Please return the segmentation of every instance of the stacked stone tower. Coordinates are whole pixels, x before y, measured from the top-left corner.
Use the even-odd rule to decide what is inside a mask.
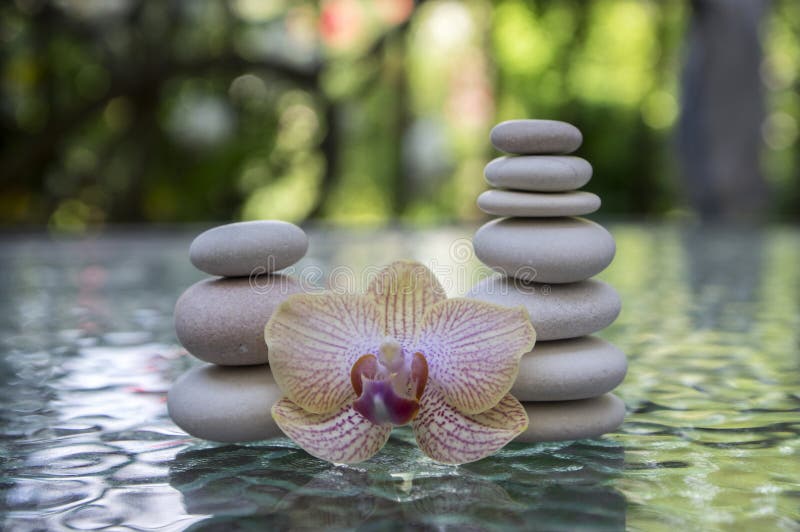
[[[175,382],[168,395],[169,414],[175,423],[191,435],[214,441],[235,442],[262,440],[281,435],[270,413],[270,406],[282,396],[269,370],[267,345],[264,340],[264,327],[275,310],[289,296],[303,291],[299,281],[278,271],[293,265],[305,255],[309,241],[301,228],[289,223],[273,219],[218,226],[201,234],[191,243],[190,261],[200,270],[213,276],[194,284],[185,291],[176,303],[174,318],[177,338],[190,354],[208,363],[191,368]]]
[[[511,120],[498,125],[491,131],[491,142],[497,149],[510,154],[491,161],[485,168],[486,181],[495,188],[480,194],[477,205],[486,213],[500,217],[485,224],[474,234],[473,245],[477,258],[499,273],[480,282],[469,291],[468,297],[510,306],[524,305],[537,332],[537,345],[521,361],[519,376],[511,393],[526,404],[531,420],[529,430],[519,439],[531,441],[574,439],[596,436],[615,429],[624,419],[624,403],[609,392],[622,381],[627,370],[626,357],[617,347],[592,334],[612,324],[622,308],[617,292],[605,282],[591,278],[609,266],[615,254],[615,240],[605,228],[580,216],[594,212],[601,206],[600,198],[592,193],[575,190],[588,183],[592,176],[592,167],[585,159],[569,155],[583,143],[580,131],[568,123],[545,120]]]

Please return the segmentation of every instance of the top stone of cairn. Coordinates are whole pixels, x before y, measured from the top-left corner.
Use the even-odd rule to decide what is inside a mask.
[[[565,154],[573,152],[579,148],[583,140],[581,132],[574,126],[565,122],[549,120],[521,119],[502,122],[494,127],[491,132],[490,139],[495,148],[508,153],[529,155],[536,154]]]
[[[234,223],[213,228],[196,237],[190,246],[190,259],[193,265],[200,270],[212,275],[234,277],[271,273],[288,267],[300,260],[306,253],[308,245],[308,238],[302,229],[290,223],[277,220],[261,220],[257,221]]]

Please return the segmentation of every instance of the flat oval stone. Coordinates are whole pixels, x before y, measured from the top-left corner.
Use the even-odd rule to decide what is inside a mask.
[[[611,343],[593,335],[566,340],[537,342],[532,351],[524,354],[520,362],[519,373],[511,392],[519,401],[560,401],[581,399],[599,396],[612,390],[622,382],[627,371],[627,360],[625,354]]]
[[[529,283],[499,275],[494,275],[478,283],[467,293],[466,297],[506,306],[524,306],[528,311],[539,341],[544,341],[574,338],[594,333],[608,326],[616,319],[621,309],[621,302],[618,294],[612,286],[600,280],[592,279],[576,283],[547,285]]]
[[[572,401],[534,403],[523,403],[530,419],[528,429],[515,439],[521,442],[532,442],[574,440],[597,437],[603,434],[615,431],[624,422],[625,412],[625,403],[613,394],[606,394],[595,398]]]
[[[592,177],[593,169],[589,162],[579,157],[573,156],[519,156],[515,157],[499,157],[488,163],[484,170],[485,179],[490,185],[501,188],[545,192],[560,192],[574,190],[586,185]]]
[[[482,193],[478,198],[477,203],[480,209],[489,214],[503,216],[530,217],[547,217],[570,216],[588,214],[598,210],[601,204],[601,200],[597,195],[587,192],[543,193],[510,191],[506,190],[489,190]]]
[[[291,223],[275,220],[263,220],[228,224],[209,229],[195,238],[190,247],[190,260],[196,268],[212,275],[232,277],[269,273],[283,269],[297,262],[305,255],[308,245],[308,238],[302,229]]]
[[[205,361],[223,365],[241,365],[264,364],[268,362],[268,354],[264,336],[264,327],[278,305],[290,295],[304,291],[299,282],[293,278],[277,274],[248,278],[228,278],[206,279],[191,286],[183,293],[176,303],[174,315],[177,336],[182,345],[193,355]]]
[[[521,154],[560,154],[571,153],[579,148],[583,139],[580,130],[571,124],[562,121],[531,119],[521,119],[505,121],[495,126],[490,133],[490,139],[495,148],[508,153]]]
[[[190,435],[204,439],[221,442],[241,442],[263,440],[283,435],[271,416],[271,407],[283,394],[276,384],[267,365],[243,367],[223,367],[212,365],[203,365],[190,370],[179,378],[169,390],[167,403],[169,415],[178,426]]]
[[[528,219],[519,218],[503,218],[491,221],[479,228],[473,239],[473,245],[476,256],[485,264],[506,275],[542,283],[569,283],[587,279],[599,273],[607,267],[613,259],[616,249],[614,239],[606,229],[592,221],[577,217]]]

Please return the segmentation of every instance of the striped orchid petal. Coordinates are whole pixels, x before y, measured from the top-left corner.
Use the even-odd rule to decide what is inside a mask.
[[[456,464],[479,460],[501,448],[526,428],[529,420],[521,404],[508,393],[517,375],[520,358],[533,347],[536,335],[524,307],[510,308],[468,299],[447,300],[443,289],[431,271],[419,263],[398,261],[383,269],[373,281],[364,296],[333,294],[302,294],[289,297],[274,314],[264,330],[272,373],[285,396],[272,407],[272,415],[281,429],[311,455],[336,463],[356,463],[372,457],[385,443],[393,427],[411,423],[421,449],[436,461]]]
[[[386,329],[384,334],[397,340],[407,350],[418,331],[425,312],[434,305],[446,299],[445,292],[433,273],[421,263],[405,261],[396,261],[380,271],[370,284],[366,294],[375,301],[385,317]]]
[[[511,308],[463,298],[443,301],[430,308],[423,319],[414,347],[427,358],[430,379],[439,385],[448,403],[463,413],[472,414],[483,412],[497,404],[510,390],[517,376],[520,358],[534,346],[536,335],[526,310],[521,307]]]
[[[382,314],[371,299],[360,295],[329,294],[300,294],[291,296],[281,304],[266,326],[265,331],[270,367],[277,384],[290,400],[311,413],[322,414],[335,412],[355,397],[350,377],[351,366],[364,354],[375,353],[382,340],[385,327]]]
[[[466,415],[461,413],[446,402],[440,389],[430,385],[422,400],[422,405],[417,418],[412,424],[418,445],[425,454],[439,462],[451,464],[461,464],[476,461],[492,454],[504,446],[528,427],[528,418],[524,407],[510,394],[505,395],[497,405],[483,413]]]
[[[310,413],[288,399],[284,397],[272,406],[272,415],[281,430],[304,450],[315,457],[335,463],[351,464],[369,459],[383,447],[388,439],[392,429],[391,425],[376,425],[365,419],[349,405],[333,413],[323,414],[314,414]]]

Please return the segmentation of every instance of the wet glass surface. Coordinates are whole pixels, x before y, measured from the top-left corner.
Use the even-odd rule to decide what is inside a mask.
[[[597,440],[534,445],[512,444],[492,458],[458,467],[436,465],[420,455],[408,431],[398,430],[377,458],[354,467],[332,466],[312,458],[284,439],[250,445],[214,445],[187,436],[166,417],[165,394],[172,380],[197,362],[179,348],[172,327],[172,308],[181,291],[204,276],[189,264],[186,250],[196,230],[118,233],[77,241],[57,241],[41,236],[0,236],[0,374],[1,434],[0,523],[3,529],[233,530],[254,528],[464,529],[777,529],[796,530],[800,525],[800,233],[796,228],[706,229],[659,225],[607,224],[618,240],[618,257],[601,277],[618,287],[624,303],[620,319],[600,334],[623,348],[630,358],[629,375],[616,393],[625,400],[630,413],[620,431]],[[310,231],[311,249],[299,268],[327,275],[339,264],[358,270],[403,257],[420,259],[438,272],[452,296],[463,293],[482,271],[465,244],[471,227],[413,231]]]

